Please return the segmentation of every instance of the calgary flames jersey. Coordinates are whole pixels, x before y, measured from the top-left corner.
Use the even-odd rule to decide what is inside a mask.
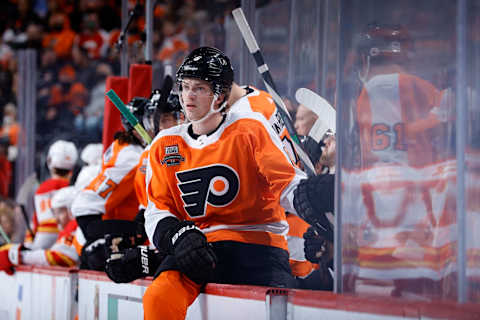
[[[438,105],[440,100],[440,93],[431,83],[412,75],[395,73],[375,76],[366,83],[357,101],[357,110],[360,136],[362,168],[370,167],[376,163],[401,163],[417,167],[433,162],[434,152],[432,144],[433,137],[429,130],[440,123],[436,115],[431,110]]]
[[[21,260],[23,265],[55,266],[73,267],[79,264],[79,256],[74,245],[75,240],[74,238],[74,234],[77,228],[76,220],[72,220],[67,225],[59,234],[57,240],[52,247],[48,249],[30,250],[25,250],[21,252],[22,256]]]
[[[51,209],[51,199],[58,190],[69,185],[69,180],[60,178],[52,178],[45,181],[40,185],[35,193],[34,198],[35,212],[32,221],[32,230],[35,234],[34,239],[28,231],[25,240],[25,244],[31,249],[43,249],[51,247],[56,240],[59,232],[56,220]]]
[[[103,214],[103,219],[115,219],[132,220],[136,215],[138,208],[138,201],[135,194],[134,187],[134,180],[136,169],[142,150],[142,146],[127,144],[121,144],[116,139],[112,144],[105,152],[103,156],[102,169],[95,179],[84,189],[83,189],[75,199],[72,206],[72,211],[75,217],[97,214]]]
[[[147,185],[148,205],[145,213],[147,234],[152,242],[157,223],[163,218],[173,216],[181,220],[192,220],[203,230],[210,242],[228,240],[274,246],[287,249],[285,237],[288,230],[284,209],[296,214],[293,204],[293,192],[300,180],[306,177],[302,171],[292,165],[283,149],[282,142],[262,115],[254,112],[240,112],[230,111],[221,125],[214,133],[194,139],[188,133],[189,124],[180,125],[163,131],[157,136],[151,146],[146,181]],[[236,103],[250,103],[246,98]]]

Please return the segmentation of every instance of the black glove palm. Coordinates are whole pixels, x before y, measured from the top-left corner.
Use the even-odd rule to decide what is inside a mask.
[[[100,271],[104,270],[106,258],[105,239],[101,238],[94,241],[88,242],[83,246],[81,254],[81,268]]]
[[[318,233],[316,229],[310,226],[307,231],[303,235],[304,241],[304,250],[305,256],[307,260],[313,263],[318,263],[322,262],[325,263],[329,260],[331,256],[331,252],[329,252],[330,247],[325,237]]]
[[[213,274],[217,261],[216,256],[202,231],[191,221],[185,221],[180,223],[169,233],[171,241],[171,251],[174,255],[178,266],[181,272],[188,276],[190,279],[199,284],[203,284],[212,279]]]

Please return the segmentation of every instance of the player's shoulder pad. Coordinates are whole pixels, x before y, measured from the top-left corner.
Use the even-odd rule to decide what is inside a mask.
[[[225,127],[232,125],[234,125],[241,129],[242,132],[251,132],[255,130],[255,128],[262,128],[270,134],[276,135],[265,117],[261,113],[257,112],[242,110],[234,110],[236,111],[231,110],[228,114],[225,125]],[[254,125],[256,122],[257,126]]]
[[[124,147],[120,150],[119,151],[118,156],[115,162],[115,166],[120,166],[127,165],[129,166],[136,165],[144,149],[140,146],[131,144]]]
[[[68,180],[55,178],[49,178],[40,184],[35,193],[36,195],[44,193],[46,193],[62,188],[68,186],[69,184]]]
[[[268,129],[270,126],[268,122],[264,116],[260,113],[251,111],[236,109],[238,110],[231,110],[228,114],[226,121],[226,126],[236,123],[243,125],[244,122],[247,128],[251,126],[251,121],[244,121],[247,120],[253,120],[258,123],[259,126],[263,126]]]

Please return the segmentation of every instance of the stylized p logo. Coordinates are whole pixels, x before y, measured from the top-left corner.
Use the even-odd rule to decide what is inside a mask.
[[[184,203],[184,207],[188,215],[192,217],[204,216],[206,212],[207,203],[216,207],[222,207],[227,205],[233,201],[237,195],[239,190],[239,181],[238,174],[231,168],[225,165],[218,164],[175,173],[179,182],[178,186],[181,192],[181,196]]]

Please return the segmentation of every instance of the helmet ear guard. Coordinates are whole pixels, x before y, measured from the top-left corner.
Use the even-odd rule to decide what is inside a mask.
[[[135,97],[130,100],[130,101],[126,106],[128,110],[132,113],[139,122],[143,123],[143,119],[146,113],[150,103],[150,100],[142,97]],[[121,121],[125,131],[130,132],[134,129],[132,125],[130,124],[126,118],[122,116]]]

